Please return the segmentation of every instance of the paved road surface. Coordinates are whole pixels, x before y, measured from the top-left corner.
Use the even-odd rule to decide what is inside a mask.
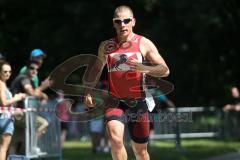
[[[240,160],[240,153],[230,153],[225,155],[213,157],[206,160]]]

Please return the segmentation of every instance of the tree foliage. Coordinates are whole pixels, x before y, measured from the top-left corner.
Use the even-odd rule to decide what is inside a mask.
[[[238,0],[197,0],[193,1],[173,0],[150,0],[128,1],[118,1],[104,0],[100,1],[74,0],[66,1],[60,0],[42,1],[24,0],[20,1],[16,0],[0,0],[0,51],[4,53],[7,58],[13,65],[16,72],[27,61],[30,51],[34,48],[41,48],[47,52],[48,56],[46,62],[41,69],[43,77],[45,76],[60,63],[70,57],[79,54],[97,54],[98,45],[101,41],[114,36],[114,32],[111,19],[115,7],[121,4],[131,5],[138,23],[135,28],[136,33],[142,34],[153,41],[159,49],[160,53],[164,57],[171,69],[171,76],[167,79],[175,85],[175,91],[169,95],[175,101],[177,105],[198,105],[223,104],[228,94],[229,86],[239,82],[239,53],[240,49],[238,40],[239,38],[240,8]],[[77,75],[74,80],[78,81]]]

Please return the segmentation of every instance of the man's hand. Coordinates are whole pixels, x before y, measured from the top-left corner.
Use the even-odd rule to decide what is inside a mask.
[[[47,94],[43,93],[42,92],[41,103],[42,105],[46,105],[48,101],[48,97]]]
[[[87,93],[89,94],[86,94],[85,98],[84,96],[84,104],[89,108],[91,108],[95,107],[95,102],[94,102],[92,97],[91,94]]]
[[[19,101],[20,101],[26,98],[26,94],[22,93],[17,93],[19,94],[15,94],[13,98],[14,98],[16,102]]]
[[[132,59],[134,60],[129,60],[131,61],[127,62],[130,66],[131,70],[132,70],[143,73],[149,73],[150,72],[149,68],[150,67],[142,64],[142,63],[135,59]]]
[[[47,78],[43,81],[41,83],[40,87],[39,87],[41,91],[42,91],[50,87],[52,83],[52,82],[49,77]]]
[[[135,59],[134,59],[127,62],[130,66],[131,70],[142,73],[145,73],[151,76],[158,77],[164,77],[169,74],[168,72],[168,68],[161,64],[156,65],[152,66],[148,66],[143,64],[137,60]]]
[[[42,92],[41,93],[41,100],[45,100],[48,101],[48,95]]]

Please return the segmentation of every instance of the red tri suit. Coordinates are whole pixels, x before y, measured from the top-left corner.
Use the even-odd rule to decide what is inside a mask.
[[[116,120],[127,124],[130,136],[133,141],[137,143],[144,143],[148,142],[149,134],[149,119],[148,108],[146,103],[144,99],[145,98],[144,83],[144,74],[130,69],[129,61],[135,59],[139,61],[139,62],[143,62],[143,57],[140,51],[140,41],[142,36],[134,34],[134,36],[128,41],[122,44],[118,42],[117,38],[113,38],[107,41],[107,43],[105,46],[105,53],[107,61],[108,71],[109,91],[111,96],[119,99],[120,101],[118,106],[108,106],[108,108],[105,112],[104,118],[106,123],[112,120]]]
[[[139,61],[139,62],[143,62],[143,57],[140,51],[140,47],[139,46],[142,36],[134,34],[130,41],[124,43],[120,46],[117,40],[117,38],[113,38],[109,40],[105,48],[107,61],[109,86],[110,95],[117,98],[123,98],[134,99],[145,98],[144,85],[144,76],[146,76],[142,73],[131,70],[130,66],[129,65],[129,61],[135,59]]]

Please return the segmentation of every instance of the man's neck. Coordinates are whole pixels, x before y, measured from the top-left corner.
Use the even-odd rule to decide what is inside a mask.
[[[33,77],[28,73],[24,74],[30,79]]]
[[[121,45],[123,43],[129,41],[133,38],[134,34],[135,33],[130,33],[128,36],[124,37],[118,36],[118,40]]]

